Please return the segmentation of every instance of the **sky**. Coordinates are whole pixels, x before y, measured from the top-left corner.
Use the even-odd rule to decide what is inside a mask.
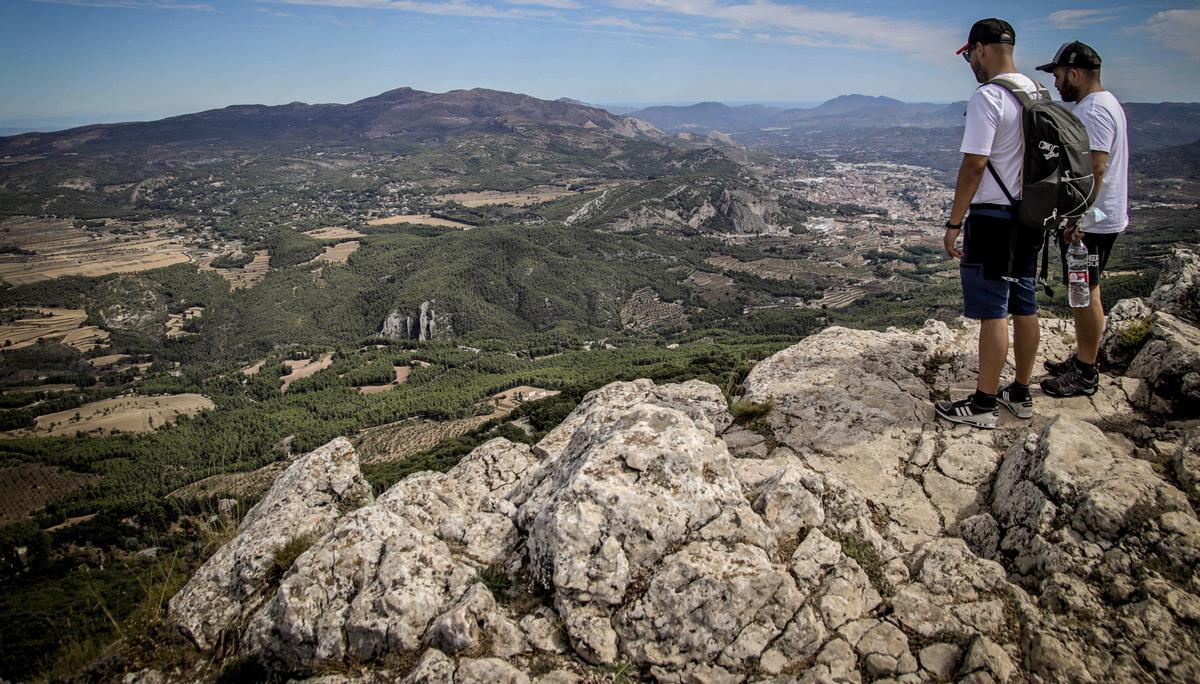
[[[995,4],[907,0],[903,2],[787,2],[777,0],[0,0],[0,127],[151,119],[237,104],[350,102],[403,86],[434,92],[477,87],[519,92],[547,99],[569,97],[593,103],[816,102],[843,94],[883,95],[909,101],[965,100],[976,85],[966,64],[956,54],[974,20],[997,15],[1011,22],[1017,31],[1016,63],[1026,74],[1039,77],[1032,67],[1049,60],[1062,41],[1084,40],[1102,54],[1104,86],[1124,101],[1200,101],[1200,5],[1173,2],[1013,1]]]

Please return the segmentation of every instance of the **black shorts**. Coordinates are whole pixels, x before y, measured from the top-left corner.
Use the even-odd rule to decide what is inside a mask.
[[[965,220],[963,239],[963,253],[960,263],[981,266],[982,276],[988,280],[1000,280],[1006,277],[1015,278],[1036,276],[1038,253],[1042,245],[1042,231],[1029,229],[1019,224],[1011,208],[992,205],[971,205],[971,212]]]
[[[1120,233],[1090,233],[1084,232],[1083,240],[1088,252],[1088,262],[1089,282],[1093,288],[1099,284],[1101,275],[1105,269],[1115,242]],[[1062,281],[1064,285],[1068,284],[1067,278],[1066,257],[1067,245],[1060,245],[1060,261],[1062,268]]]

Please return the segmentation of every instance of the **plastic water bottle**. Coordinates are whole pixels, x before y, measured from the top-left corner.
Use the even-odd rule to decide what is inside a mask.
[[[1066,257],[1066,266],[1068,278],[1068,293],[1069,305],[1073,308],[1087,308],[1090,304],[1090,294],[1088,264],[1088,252],[1081,239],[1076,239],[1069,247]]]

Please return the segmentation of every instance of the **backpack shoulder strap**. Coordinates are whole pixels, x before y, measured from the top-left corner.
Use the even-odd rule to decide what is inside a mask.
[[[1033,100],[1028,93],[1014,82],[1001,77],[997,77],[989,81],[983,85],[993,84],[1002,87],[1016,97],[1023,107],[1028,107]],[[1038,99],[1042,99],[1045,95],[1043,89],[1039,84],[1038,89]]]

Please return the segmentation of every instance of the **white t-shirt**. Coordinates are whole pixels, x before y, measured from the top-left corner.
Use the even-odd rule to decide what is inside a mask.
[[[992,165],[1003,180],[1006,187],[1015,199],[1021,199],[1024,144],[1020,101],[1002,86],[990,83],[979,87],[967,103],[966,126],[960,151],[964,153],[988,156]],[[1009,201],[989,171],[985,170],[981,183],[971,202],[1010,205]],[[1035,98],[1039,97],[1039,89],[1031,79],[1019,73],[1006,73],[996,76],[1014,83]]]
[[[1104,175],[1100,192],[1093,206],[1098,208],[1107,216],[1101,221],[1096,223],[1093,211],[1086,214],[1082,225],[1087,233],[1120,233],[1128,226],[1128,207],[1127,196],[1129,155],[1126,118],[1120,103],[1110,92],[1100,91],[1089,95],[1077,103],[1073,110],[1086,127],[1091,150],[1109,153],[1108,165]]]

